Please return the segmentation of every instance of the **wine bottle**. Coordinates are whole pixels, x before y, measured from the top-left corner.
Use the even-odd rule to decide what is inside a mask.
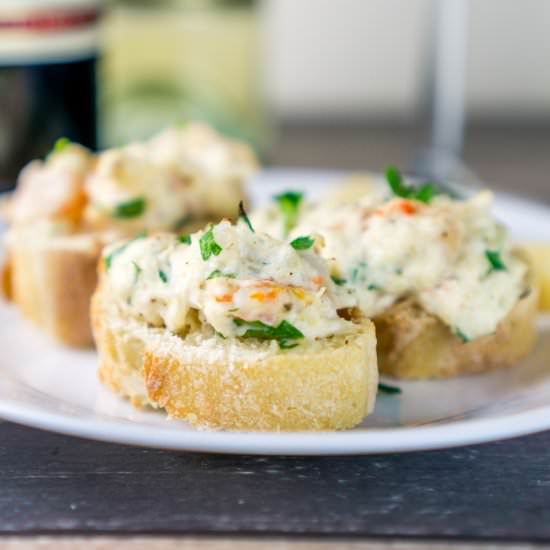
[[[99,0],[3,0],[0,4],[0,191],[13,188],[20,169],[33,158],[44,157],[57,139],[62,136],[94,149],[97,137],[96,116],[96,73],[98,25],[100,14]]]

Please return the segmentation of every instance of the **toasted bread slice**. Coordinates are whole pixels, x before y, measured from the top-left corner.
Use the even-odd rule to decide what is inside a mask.
[[[152,328],[140,321],[126,317],[104,292],[101,283],[92,300],[92,322],[100,359],[99,378],[117,393],[131,400],[134,405],[149,405],[165,409],[169,416],[187,421],[195,426],[214,429],[271,431],[282,430],[329,430],[349,428],[358,424],[374,407],[378,378],[376,355],[376,341],[373,324],[366,320],[359,324],[348,334],[302,343],[294,349],[280,350],[276,343],[232,338],[225,339],[200,329],[194,330],[182,338],[163,328]]]
[[[469,342],[464,342],[436,317],[428,313],[411,300],[401,301],[374,319],[378,343],[378,360],[381,373],[400,378],[422,379],[435,378],[444,378],[493,370],[510,366],[523,357],[531,350],[536,339],[536,319],[538,295],[537,290],[531,290],[499,324],[494,334],[478,338]]]
[[[41,235],[40,230],[33,230],[26,227],[19,229],[13,228],[6,234],[6,253],[3,265],[1,287],[4,298],[14,303],[29,320],[61,344],[74,347],[90,347],[94,344],[89,315],[91,298],[97,284],[97,263],[106,240],[111,241],[113,237],[106,236],[100,232],[80,233],[52,236]],[[179,229],[183,233],[188,233],[205,224],[208,220],[195,220]]]
[[[27,232],[17,232],[12,230],[9,234],[4,271],[4,292],[7,298],[12,300],[26,317],[53,338],[69,346],[91,346],[93,342],[89,319],[89,301],[97,282],[96,267],[101,248],[101,241],[95,236],[90,234],[75,236],[37,239]]]
[[[550,244],[541,242],[539,243],[523,243],[519,246],[528,256],[532,264],[535,278],[539,288],[539,310],[546,312],[550,311]]]

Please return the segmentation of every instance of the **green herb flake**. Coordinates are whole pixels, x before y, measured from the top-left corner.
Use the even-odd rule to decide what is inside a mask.
[[[208,231],[203,234],[199,242],[202,259],[206,262],[212,255],[217,256],[221,253],[222,249],[220,245],[216,242],[213,231],[213,227],[211,226]]]
[[[485,255],[491,267],[490,272],[495,271],[506,271],[506,266],[502,260],[499,251],[485,250]]]
[[[184,235],[179,235],[177,238],[178,242],[189,245],[191,245],[192,239],[191,241],[191,236],[187,234],[182,234]]]
[[[293,240],[290,244],[294,249],[299,250],[305,250],[311,248],[315,242],[314,239],[308,236],[301,236]]]
[[[403,392],[402,391],[399,387],[386,384],[382,383],[378,383],[378,391],[382,393],[391,394],[400,394]]]
[[[244,205],[242,199],[239,203],[239,220],[243,220],[246,225],[247,225],[251,232],[255,232],[248,216],[244,208]]]
[[[331,278],[335,285],[336,284],[338,286],[342,286],[346,284],[347,280],[346,279],[337,277],[338,276],[331,275]]]
[[[367,289],[370,291],[380,291],[381,289],[381,287],[379,285],[372,283],[368,285]]]
[[[104,257],[104,261],[106,270],[108,270],[111,268],[113,260],[120,254],[125,250],[129,243],[125,243],[119,247],[114,249],[111,253]]]
[[[134,261],[132,262],[134,269],[134,284],[136,283],[140,276],[142,272],[142,268]]]
[[[104,257],[105,266],[108,271],[111,266],[113,259],[118,255],[124,251],[131,243],[135,241],[147,237],[146,232],[142,232],[137,235],[131,240],[123,244],[119,247],[114,250],[108,255]]]
[[[146,204],[144,197],[138,197],[138,198],[117,204],[113,213],[113,217],[121,219],[129,218],[133,218],[141,216],[145,210]]]
[[[385,171],[385,177],[394,195],[404,198],[416,200],[424,203],[429,204],[438,193],[437,189],[434,183],[430,182],[426,182],[419,187],[409,186],[405,184],[399,170],[393,166],[388,166]]]
[[[234,279],[236,278],[236,274],[232,273],[225,273],[217,269],[216,269],[209,274],[206,280],[208,280],[221,277],[224,278],[229,278]]]
[[[163,283],[168,283],[168,278],[167,273],[160,269],[159,268],[158,273],[159,277]]]
[[[263,340],[277,340],[281,349],[289,349],[298,345],[294,340],[305,338],[302,332],[284,319],[279,325],[275,326],[268,325],[260,321],[245,321],[236,317],[233,321],[236,326],[246,328],[245,332],[241,336],[245,338],[255,338]]]
[[[459,327],[455,327],[454,329],[454,333],[463,343],[467,343],[471,340],[470,339]]]
[[[60,138],[56,140],[52,149],[52,153],[59,153],[63,151],[67,146],[71,144],[71,141],[66,137],[60,137]]]
[[[274,199],[278,204],[280,210],[284,218],[284,236],[286,237],[289,233],[296,225],[298,218],[299,208],[303,198],[303,194],[299,192],[290,191],[282,193],[275,196]]]
[[[288,340],[281,340],[277,343],[279,343],[279,347],[282,349],[291,349],[297,347],[299,344],[296,342],[292,342],[294,341],[289,342]]]
[[[353,268],[350,274],[350,278],[352,283],[365,283],[367,276],[367,263],[364,261],[360,261],[355,268]]]
[[[431,182],[426,182],[419,188],[416,191],[415,199],[424,203],[429,204],[432,200],[438,193],[437,188],[435,184]]]

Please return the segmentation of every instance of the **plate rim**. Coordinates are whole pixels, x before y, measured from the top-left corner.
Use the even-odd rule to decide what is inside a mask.
[[[178,451],[241,455],[278,456],[326,456],[383,454],[445,449],[509,439],[550,429],[550,405],[542,406],[535,409],[484,419],[470,419],[423,426],[382,428],[369,428],[331,432],[252,432],[192,430],[181,430],[181,437],[173,437],[179,433],[175,430],[165,430],[156,425],[145,425],[131,421],[95,419],[91,422],[85,419],[47,411],[35,406],[20,406],[16,400],[3,398],[0,394],[0,417],[22,425],[67,435],[110,443]]]
[[[413,426],[401,426],[386,428],[366,428],[336,432],[244,432],[212,431],[185,429],[180,432],[174,429],[166,429],[158,425],[144,424],[119,417],[110,419],[75,416],[45,409],[39,406],[20,401],[6,394],[0,382],[0,418],[30,427],[67,435],[111,443],[179,451],[216,453],[238,455],[307,456],[363,455],[443,449],[509,439],[550,429],[550,405],[543,405],[526,410],[484,418],[469,418],[452,421]],[[306,178],[326,181],[352,172],[346,171],[299,168],[272,167],[261,171],[258,176],[266,178],[265,184],[269,188],[275,178]],[[497,196],[537,211],[541,215],[545,211],[550,214],[550,207],[507,192],[499,192]],[[21,380],[16,378],[12,383],[21,384]]]

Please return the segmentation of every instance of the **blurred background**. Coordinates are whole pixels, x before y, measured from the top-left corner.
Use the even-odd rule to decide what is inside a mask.
[[[222,131],[251,142],[267,164],[359,170],[380,170],[390,162],[416,173],[488,181],[492,186],[550,199],[550,2],[544,0],[262,0],[45,0],[2,0],[0,7],[0,175],[3,188],[10,187],[21,164],[34,156],[43,156],[60,134],[102,148],[149,136],[161,127],[194,119],[206,120]]]

